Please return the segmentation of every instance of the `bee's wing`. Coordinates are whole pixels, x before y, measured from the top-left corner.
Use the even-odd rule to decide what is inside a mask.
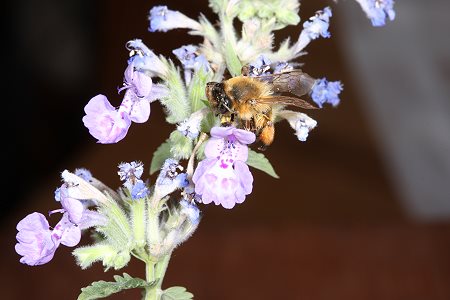
[[[315,83],[315,79],[303,72],[299,69],[276,74],[264,75],[254,77],[262,81],[270,83],[273,87],[272,90],[276,93],[281,93],[286,92],[291,93],[299,97],[304,95],[310,92]]]
[[[304,109],[317,109],[317,107],[316,107],[304,100],[299,98],[294,97],[284,96],[275,95],[273,96],[265,97],[257,99],[257,103],[261,105],[266,105],[264,104],[270,105],[277,104],[300,107]]]

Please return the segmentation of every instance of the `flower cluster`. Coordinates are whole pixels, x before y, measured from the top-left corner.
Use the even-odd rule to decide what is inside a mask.
[[[18,223],[17,228],[18,231],[16,249],[17,253],[23,256],[20,261],[25,264],[30,265],[39,265],[47,263],[52,259],[55,252],[60,244],[70,247],[74,247],[80,242],[81,236],[81,230],[100,225],[105,222],[104,217],[97,212],[93,210],[88,209],[87,204],[82,202],[85,200],[105,201],[103,197],[99,199],[95,199],[88,193],[84,193],[84,196],[79,197],[80,191],[80,187],[74,185],[72,181],[67,181],[55,191],[55,200],[61,203],[62,208],[51,211],[48,214],[63,213],[60,221],[51,229],[47,220],[43,214],[35,212],[30,214]],[[83,181],[83,184],[89,184],[80,177],[78,181]],[[84,176],[88,175],[83,171],[80,175]]]
[[[294,130],[298,140],[304,143],[318,122],[303,112],[288,110],[287,105],[305,109],[313,109],[338,105],[343,87],[340,81],[330,81],[323,77],[316,79],[299,69],[301,63],[294,61],[305,54],[304,50],[313,40],[331,37],[330,26],[332,11],[330,6],[320,10],[300,25],[298,37],[292,44],[289,38],[279,45],[274,45],[274,32],[290,25],[300,24],[299,0],[210,0],[210,7],[218,16],[217,22],[211,22],[202,15],[196,20],[165,6],[154,6],[149,13],[149,32],[187,29],[189,34],[202,37],[202,43],[183,45],[172,51],[176,61],[154,53],[140,38],[126,42],[127,64],[118,93],[123,94],[121,102],[116,108],[102,93],[90,99],[84,109],[85,115],[82,120],[92,136],[101,144],[116,143],[125,138],[132,123],[143,123],[149,120],[152,102],[157,101],[163,106],[167,121],[174,129],[167,140],[154,152],[149,171],[150,175],[160,171],[152,184],[150,179],[144,180],[144,163],[137,161],[119,163],[118,174],[123,186],[116,190],[109,188],[84,169],[62,172],[63,183],[55,192],[55,198],[62,206],[49,214],[62,213],[60,221],[52,228],[45,216],[36,212],[27,216],[18,223],[16,251],[22,256],[21,262],[28,265],[48,264],[59,245],[74,247],[79,244],[82,231],[91,228],[95,233],[92,245],[77,247],[72,253],[83,270],[95,262],[101,262],[106,269],[122,269],[134,257],[146,263],[146,279],[133,278],[127,274],[115,277],[116,282],[95,284],[83,289],[79,299],[103,298],[108,290],[116,292],[121,288],[141,287],[145,289],[145,299],[192,299],[192,294],[180,288],[161,290],[161,283],[172,252],[181,243],[191,236],[198,226],[201,214],[198,205],[213,203],[229,210],[244,202],[253,189],[253,177],[249,167],[261,170],[272,176],[278,177],[268,159],[254,145],[261,142],[265,148],[273,141],[275,123],[286,120]],[[393,0],[357,0],[371,20],[374,26],[384,25],[386,18],[394,20]],[[243,80],[240,88],[228,88],[224,84]],[[257,91],[247,98],[251,91]]]

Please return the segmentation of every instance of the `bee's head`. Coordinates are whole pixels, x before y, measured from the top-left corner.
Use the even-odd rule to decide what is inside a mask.
[[[213,82],[208,82],[206,86],[206,94],[207,98],[213,109],[217,110],[217,112],[221,114],[225,114],[226,112],[230,111],[231,105],[231,101],[225,92],[223,83]]]

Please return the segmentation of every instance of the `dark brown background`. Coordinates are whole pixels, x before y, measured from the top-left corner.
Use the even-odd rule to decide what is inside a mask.
[[[199,228],[192,238],[175,251],[163,286],[184,285],[199,299],[409,299],[450,299],[450,223],[417,223],[407,217],[393,188],[387,180],[387,166],[382,163],[374,141],[372,129],[360,107],[358,88],[352,84],[351,63],[344,62],[336,44],[342,33],[337,25],[340,15],[334,15],[331,24],[332,39],[319,39],[308,47],[309,54],[302,58],[303,69],[313,76],[344,81],[345,87],[338,109],[327,108],[312,115],[320,122],[306,143],[298,142],[288,124],[278,124],[276,142],[266,152],[281,178],[277,180],[255,170],[254,192],[232,211],[213,206],[201,206],[203,218]],[[35,211],[45,212],[58,207],[53,200],[53,190],[60,184],[59,171],[86,166],[98,178],[114,188],[120,184],[116,174],[116,166],[120,161],[142,160],[148,166],[153,152],[174,128],[165,123],[160,104],[153,104],[150,121],[142,125],[133,124],[126,139],[115,145],[97,145],[82,124],[83,107],[92,96],[103,92],[115,106],[121,102],[115,91],[122,79],[127,57],[124,45],[127,40],[139,37],[156,52],[171,56],[171,50],[184,44],[200,42],[199,38],[189,36],[181,29],[164,34],[146,32],[148,8],[163,2],[143,1],[73,1],[62,4],[56,0],[15,2],[11,5],[9,43],[11,54],[4,60],[11,81],[5,91],[12,95],[4,100],[8,105],[4,174],[8,177],[3,190],[1,275],[2,299],[75,299],[80,288],[95,280],[110,280],[113,274],[125,271],[131,275],[143,276],[143,265],[133,261],[126,270],[104,273],[99,263],[84,272],[76,266],[68,248],[61,247],[49,264],[37,267],[22,266],[13,248],[15,243],[15,224],[28,213]],[[204,1],[167,1],[168,6],[195,18],[200,11],[214,19]],[[325,5],[334,5],[331,1],[304,1],[300,14],[303,21]],[[110,299],[139,299],[139,291],[127,291]],[[278,33],[278,39],[299,34],[297,27]]]

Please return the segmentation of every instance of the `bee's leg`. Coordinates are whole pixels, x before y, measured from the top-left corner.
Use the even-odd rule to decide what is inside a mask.
[[[260,135],[259,133],[259,137],[260,141],[264,144],[260,147],[259,148],[260,150],[264,150],[273,142],[275,133],[275,128],[272,122],[270,121],[268,121],[264,127],[262,129]]]

